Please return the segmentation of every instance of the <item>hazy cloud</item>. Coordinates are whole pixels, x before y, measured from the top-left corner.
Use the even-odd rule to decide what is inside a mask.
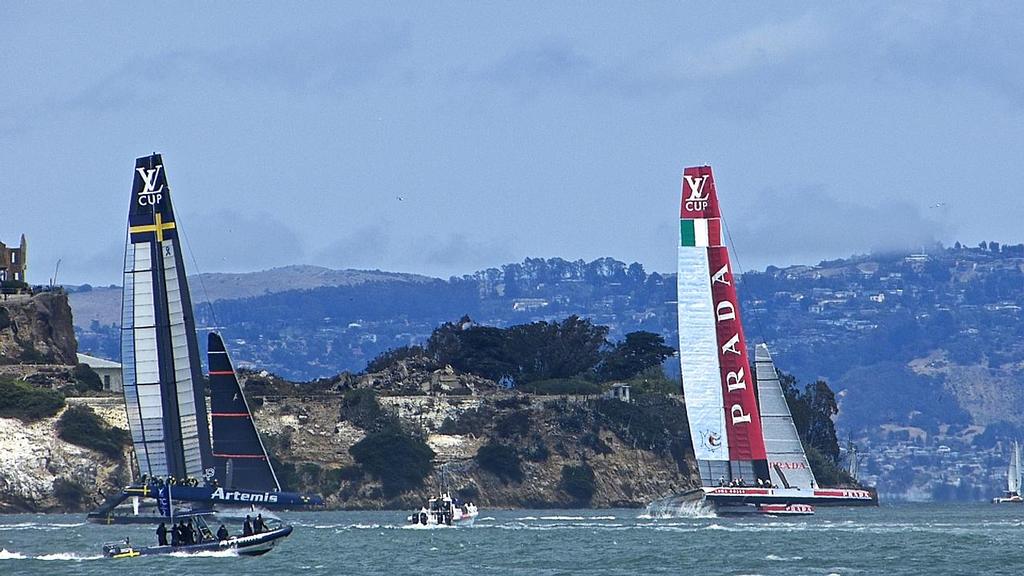
[[[762,267],[766,264],[816,263],[821,260],[858,253],[921,249],[951,236],[954,231],[951,225],[923,214],[920,209],[906,201],[893,200],[878,206],[868,206],[832,197],[823,187],[807,187],[796,189],[769,189],[760,194],[756,211],[741,212],[726,222],[736,245],[735,250],[747,260],[746,267]]]
[[[291,227],[267,213],[247,214],[229,210],[216,210],[211,212],[178,214],[179,229],[184,233],[186,266],[192,274],[208,272],[240,272],[258,270],[304,262],[306,258],[303,241]]]

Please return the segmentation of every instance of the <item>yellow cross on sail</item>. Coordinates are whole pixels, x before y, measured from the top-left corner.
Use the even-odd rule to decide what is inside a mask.
[[[172,230],[176,228],[175,222],[174,221],[163,223],[161,212],[155,212],[155,223],[150,225],[129,226],[129,232],[133,234],[151,232],[156,232],[156,241],[161,242],[164,240],[164,230]]]

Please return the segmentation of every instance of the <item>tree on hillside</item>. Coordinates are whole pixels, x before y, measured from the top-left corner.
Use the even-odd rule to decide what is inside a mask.
[[[796,429],[805,447],[814,449],[834,463],[838,461],[839,449],[833,418],[838,412],[838,406],[833,392],[825,381],[820,380],[806,386],[802,392],[798,388],[796,378],[791,375],[780,372],[779,377]]]
[[[644,331],[638,331],[626,334],[625,339],[617,344],[610,350],[599,368],[599,376],[604,380],[621,380],[630,378],[654,366],[660,366],[664,361],[675,353],[674,349],[665,345],[664,336]]]

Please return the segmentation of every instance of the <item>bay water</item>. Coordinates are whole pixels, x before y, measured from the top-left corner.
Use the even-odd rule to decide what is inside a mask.
[[[83,515],[0,515],[0,575],[97,575],[116,574],[236,576],[244,574],[276,575],[443,575],[460,574],[547,575],[574,574],[830,575],[865,574],[898,575],[1024,574],[1024,506],[980,504],[961,505],[905,504],[858,509],[819,509],[815,516],[785,519],[765,517],[728,518],[698,511],[685,513],[623,509],[597,510],[482,510],[474,527],[434,528],[408,526],[403,512],[282,512],[278,516],[295,527],[295,532],[264,557],[248,558],[225,553],[144,557],[112,561],[101,557],[101,544],[129,537],[135,545],[156,544],[153,526],[107,526],[85,523]]]

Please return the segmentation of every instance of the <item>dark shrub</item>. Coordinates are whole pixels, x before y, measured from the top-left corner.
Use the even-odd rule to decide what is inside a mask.
[[[76,382],[76,388],[79,392],[98,391],[103,390],[103,385],[100,377],[88,364],[78,363],[72,371],[72,375]]]
[[[458,489],[456,493],[459,498],[464,501],[472,501],[479,498],[480,494],[479,488],[475,484],[471,484]]]
[[[8,380],[0,380],[0,417],[17,418],[25,422],[29,422],[53,416],[63,408],[65,403],[63,395],[52,390],[37,388],[27,384]]]
[[[563,466],[561,472],[561,488],[579,503],[585,504],[589,504],[596,490],[595,476],[592,468],[585,462],[578,466],[568,465]]]
[[[500,444],[491,443],[481,447],[476,456],[477,463],[482,469],[492,473],[505,483],[509,481],[521,482],[524,477],[519,454],[514,448]]]
[[[529,432],[530,426],[530,410],[518,410],[500,416],[496,419],[495,426],[495,430],[500,437],[506,438],[524,436]]]
[[[365,470],[382,481],[385,494],[391,496],[419,487],[433,469],[432,460],[435,454],[423,440],[408,435],[394,428],[378,432],[371,433],[351,447],[349,451],[357,463]]]
[[[474,410],[468,410],[460,414],[457,419],[447,418],[439,429],[439,433],[457,435],[465,434],[481,434],[487,425],[491,423],[495,416],[494,410],[490,407],[486,405],[482,405]]]
[[[533,442],[527,445],[523,450],[523,457],[530,462],[546,462],[550,456],[550,451],[541,438],[535,438]]]
[[[341,418],[368,432],[378,431],[397,426],[397,419],[391,414],[381,407],[376,394],[372,389],[364,388],[346,391],[343,397],[340,412]]]
[[[400,361],[406,359],[425,356],[425,350],[420,346],[414,345],[412,346],[403,346],[398,348],[390,349],[380,354],[368,363],[365,370],[366,373],[380,372],[396,364]]]
[[[54,480],[53,488],[54,496],[65,510],[73,511],[81,508],[81,506],[87,495],[87,490],[78,483],[59,477]]]
[[[57,423],[58,436],[63,440],[76,445],[99,452],[111,458],[120,458],[125,447],[129,445],[131,441],[130,433],[124,430],[111,427],[88,407],[76,405],[68,408],[60,418]]]

